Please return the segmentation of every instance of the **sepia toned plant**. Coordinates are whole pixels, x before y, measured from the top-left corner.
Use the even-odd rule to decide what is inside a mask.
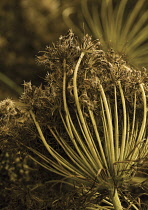
[[[7,11],[6,7],[2,7],[3,19],[7,19],[5,12],[11,14],[7,21],[14,24],[7,24],[10,33],[0,37],[0,46],[5,54],[10,34],[13,33],[13,25],[22,25],[22,19],[26,25],[26,34],[30,34],[33,28],[37,37],[33,41],[17,42],[13,48],[17,48],[21,44],[36,47],[42,44],[36,41],[40,37],[45,43],[53,36],[48,34],[48,25],[61,17],[62,9],[64,19],[68,26],[75,31],[81,40],[73,34],[72,30],[65,36],[61,36],[58,41],[39,53],[36,60],[48,70],[44,83],[37,87],[28,82],[24,82],[24,92],[18,102],[8,99],[0,102],[0,180],[0,185],[3,189],[1,193],[1,201],[6,196],[6,204],[10,197],[10,208],[39,209],[45,208],[70,210],[75,209],[103,210],[112,209],[118,210],[127,209],[141,210],[148,209],[147,197],[148,185],[147,173],[148,151],[148,120],[147,116],[148,108],[148,75],[147,71],[148,41],[147,33],[148,29],[147,22],[148,13],[146,0],[85,0],[68,3],[50,0],[51,4],[46,0],[41,2],[37,0],[32,2],[23,1],[16,3],[21,9],[17,15],[21,21],[15,22],[14,10]],[[20,51],[12,52],[8,53],[6,65],[21,64],[24,60],[19,56],[14,56]],[[13,82],[1,74],[1,79],[13,89],[20,91]],[[38,171],[39,165],[47,169],[46,174]],[[84,35],[85,31],[97,39],[93,41],[89,35]],[[60,184],[61,193],[54,188]],[[59,25],[54,25],[50,32],[54,31]],[[32,64],[30,57],[25,65]],[[29,168],[30,158],[34,161]],[[3,1],[2,5],[8,5]],[[34,2],[40,2],[36,6]],[[31,54],[25,54],[27,58]],[[18,62],[14,63],[16,57]],[[19,201],[20,206],[16,207]],[[65,27],[61,24],[61,29]],[[20,38],[21,30],[18,34]]]
[[[33,160],[51,172],[63,178],[62,180],[51,180],[51,182],[66,184],[74,188],[69,190],[71,193],[66,197],[67,201],[62,200],[63,208],[72,209],[71,205],[77,209],[117,209],[132,208],[138,210],[140,205],[140,197],[134,198],[127,192],[128,186],[141,186],[142,189],[147,189],[147,166],[148,136],[147,115],[148,77],[146,71],[139,71],[130,66],[117,54],[112,50],[106,52],[101,49],[101,45],[99,40],[92,41],[91,36],[85,35],[81,41],[71,31],[65,36],[61,36],[58,42],[48,47],[37,56],[37,62],[45,66],[49,71],[46,76],[45,80],[46,84],[38,87],[32,85],[31,82],[24,83],[24,91],[19,102],[13,102],[10,98],[0,102],[0,124],[1,128],[0,133],[0,150],[14,151],[19,154],[26,154]],[[52,202],[53,208],[57,205],[57,210],[61,204],[56,203],[58,199]],[[81,199],[74,199],[74,194]]]
[[[147,73],[136,70],[126,64],[126,62],[112,50],[106,53],[101,49],[99,40],[92,41],[90,36],[86,35],[80,43],[71,30],[67,36],[61,36],[58,42],[49,47],[37,57],[39,63],[46,65],[49,71],[46,77],[47,85],[38,87],[31,86],[31,83],[25,83],[24,88],[24,93],[21,97],[21,102],[26,105],[28,112],[31,116],[36,127],[39,137],[47,152],[43,152],[41,148],[37,147],[35,142],[30,143],[22,142],[29,150],[38,156],[31,155],[32,159],[47,169],[59,175],[63,176],[65,181],[78,188],[83,186],[87,191],[95,190],[94,196],[102,190],[106,192],[102,200],[107,206],[102,208],[98,203],[89,209],[113,209],[120,210],[130,206],[134,209],[138,209],[137,202],[126,197],[126,195],[122,196],[124,192],[124,186],[134,183],[141,184],[148,180],[138,175],[144,166],[147,159],[148,144],[147,115],[147,105],[148,81]],[[35,129],[29,118],[29,120],[34,131]]]

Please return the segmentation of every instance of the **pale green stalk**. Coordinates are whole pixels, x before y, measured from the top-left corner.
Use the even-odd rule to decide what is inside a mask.
[[[119,161],[124,160],[123,157],[124,157],[125,147],[126,142],[127,128],[127,118],[126,107],[125,100],[122,88],[120,82],[118,82],[120,92],[121,96],[122,103],[123,109],[123,129],[122,134],[121,145],[121,149],[119,159]]]
[[[117,189],[114,189],[113,193],[111,190],[110,197],[111,195],[111,201],[112,199],[113,205],[115,210],[123,210],[123,208],[120,201]]]
[[[144,143],[144,138],[146,126],[147,110],[146,97],[143,84],[139,85],[141,90],[143,105],[143,116],[142,123],[137,123],[136,114],[136,93],[134,99],[133,114],[130,116],[126,107],[126,101],[120,81],[114,87],[114,104],[112,104],[109,98],[106,94],[102,85],[98,81],[98,92],[100,95],[99,101],[100,101],[100,120],[103,126],[103,131],[100,133],[100,124],[97,124],[97,120],[95,115],[95,111],[90,108],[89,103],[86,107],[88,111],[88,116],[90,119],[91,127],[94,131],[93,135],[83,111],[81,102],[78,93],[78,87],[77,83],[78,77],[78,72],[83,58],[87,52],[82,52],[75,67],[73,77],[73,89],[75,105],[73,113],[70,113],[69,104],[67,97],[67,92],[66,61],[63,64],[64,69],[63,76],[63,110],[59,109],[59,114],[63,123],[67,137],[71,141],[70,145],[67,140],[63,138],[61,133],[57,129],[56,127],[52,128],[49,125],[48,127],[55,139],[65,152],[69,158],[68,160],[63,157],[48,144],[43,134],[39,124],[36,120],[34,113],[31,110],[30,112],[42,141],[49,153],[55,160],[51,160],[32,148],[29,149],[40,157],[45,163],[38,163],[51,171],[71,179],[76,180],[81,183],[85,183],[87,187],[90,186],[95,182],[96,187],[104,186],[108,190],[111,202],[112,202],[115,210],[122,210],[123,208],[119,197],[120,197],[116,184],[120,186],[117,180],[130,180],[130,173],[132,173],[131,165],[137,161],[139,153],[141,158],[145,158],[147,151],[148,137]],[[122,103],[122,108],[123,118],[119,119],[118,106],[118,98]],[[76,121],[73,121],[73,115],[75,114]],[[117,94],[117,87],[119,90],[119,97]],[[78,132],[76,125],[80,128]],[[136,209],[134,204],[131,205]],[[103,132],[103,136],[99,134]],[[129,173],[125,172],[129,170]]]
[[[106,113],[106,118],[104,115],[104,123],[106,120],[106,132],[105,132],[107,135],[107,139],[108,147],[110,151],[110,153],[108,150],[108,155],[110,158],[109,157],[110,161],[109,163],[110,165],[110,169],[111,167],[113,171],[113,164],[115,161],[115,155],[114,146],[113,131],[113,127],[112,122],[111,111],[110,113],[109,108],[106,96],[103,89],[102,85],[99,86],[99,87],[101,95],[102,100]]]
[[[114,136],[115,139],[115,160],[118,161],[119,157],[119,129],[118,122],[119,124],[118,119],[118,108],[117,99],[116,86],[114,86],[115,103],[114,112],[115,114],[114,115],[115,129],[115,135],[114,133],[115,137]]]
[[[100,166],[101,168],[100,162],[99,162],[97,154],[94,146],[93,141],[88,130],[88,128],[86,124],[86,122],[84,118],[84,116],[82,112],[81,107],[78,96],[77,87],[77,75],[78,69],[83,58],[85,54],[85,52],[82,52],[75,68],[74,74],[73,77],[74,94],[75,101],[78,113],[79,123],[80,125],[81,123],[81,130],[84,131],[83,136],[85,137],[86,141],[87,145],[88,143],[88,147],[90,150],[90,154],[91,152],[92,158],[90,160],[94,166],[95,168],[94,161],[93,159],[95,158],[95,162],[97,162]]]

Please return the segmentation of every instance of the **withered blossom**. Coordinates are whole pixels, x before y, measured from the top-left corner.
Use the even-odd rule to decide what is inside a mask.
[[[0,103],[1,123],[3,130],[1,137],[1,142],[5,142],[6,146],[14,143],[14,148],[19,147],[20,151],[25,150],[32,159],[49,170],[71,180],[80,187],[84,184],[84,188],[91,192],[95,189],[97,193],[100,189],[106,191],[116,210],[122,209],[120,189],[122,189],[130,180],[135,181],[135,175],[144,165],[147,155],[147,107],[148,85],[148,76],[146,71],[140,71],[128,65],[124,60],[122,56],[117,54],[112,50],[105,52],[103,51],[99,40],[93,41],[89,35],[85,35],[83,39],[79,40],[71,31],[65,36],[61,36],[58,42],[46,48],[37,58],[39,64],[45,65],[48,70],[45,80],[46,84],[37,87],[28,82],[24,82],[24,92],[21,96],[20,101],[18,105],[9,100],[4,101]],[[107,198],[105,193],[103,199]]]
[[[141,93],[138,86],[140,83],[144,83],[145,92],[148,94],[148,79],[146,71],[141,71],[129,66],[124,60],[121,55],[116,54],[112,49],[108,52],[104,52],[101,48],[100,40],[93,41],[89,35],[85,35],[81,42],[70,29],[68,34],[59,38],[59,41],[51,46],[48,46],[44,52],[40,52],[41,56],[37,56],[37,60],[39,64],[46,65],[48,72],[45,79],[47,83],[44,88],[42,87],[36,88],[33,91],[30,86],[27,86],[32,84],[25,83],[25,91],[22,97],[22,101],[29,103],[36,106],[42,106],[42,104],[48,107],[52,110],[52,115],[56,108],[62,104],[63,73],[66,72],[66,76],[67,100],[71,103],[73,100],[73,77],[74,69],[81,53],[86,51],[87,52],[84,57],[79,68],[77,79],[77,83],[79,95],[82,101],[82,97],[87,92],[88,97],[87,102],[89,103],[96,102],[96,97],[99,95],[98,84],[102,84],[104,89],[110,95],[112,94],[114,86],[120,81],[125,94],[126,99],[130,103],[134,102],[132,100],[135,91],[139,100],[137,106],[141,107],[140,96]],[[87,101],[85,99],[84,103]]]

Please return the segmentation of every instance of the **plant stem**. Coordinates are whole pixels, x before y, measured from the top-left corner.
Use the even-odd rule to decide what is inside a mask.
[[[4,83],[17,93],[20,94],[23,92],[23,89],[20,87],[12,80],[11,79],[1,72],[0,73],[0,81],[2,81]]]
[[[114,189],[114,191],[111,191],[110,196],[115,210],[123,210],[123,207],[122,206],[119,198],[117,189]]]

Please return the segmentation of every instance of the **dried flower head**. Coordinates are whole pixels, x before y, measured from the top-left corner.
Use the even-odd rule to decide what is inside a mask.
[[[60,37],[58,42],[52,46],[47,47],[45,51],[41,55],[37,57],[38,63],[45,65],[49,70],[47,74],[45,79],[48,84],[42,90],[42,87],[36,88],[30,86],[30,82],[25,84],[25,90],[23,98],[23,101],[27,101],[28,104],[30,100],[33,100],[32,104],[36,104],[38,106],[42,106],[42,102],[52,109],[50,110],[55,110],[58,104],[59,107],[62,102],[63,75],[66,71],[67,79],[67,83],[66,81],[68,98],[70,104],[73,100],[73,75],[75,66],[82,51],[87,52],[84,57],[79,68],[77,80],[79,95],[82,101],[89,103],[94,107],[96,103],[96,99],[98,95],[98,84],[102,84],[105,89],[111,96],[114,85],[119,81],[120,81],[125,92],[125,96],[129,102],[132,102],[132,97],[136,91],[138,96],[138,86],[140,83],[144,83],[145,90],[147,95],[148,87],[148,79],[147,75],[146,70],[140,71],[133,68],[126,64],[126,63],[122,57],[115,53],[112,49],[105,53],[101,48],[99,40],[92,41],[91,37],[87,35],[84,36],[81,42],[78,39],[70,29],[69,34]],[[138,107],[140,107],[140,98]]]
[[[123,209],[120,199],[120,189],[134,177],[138,170],[139,163],[143,163],[147,156],[147,147],[148,143],[147,132],[147,94],[148,80],[147,73],[136,70],[127,65],[123,58],[118,55],[112,50],[105,52],[102,50],[99,40],[92,41],[91,37],[86,34],[80,42],[71,31],[65,36],[61,36],[56,44],[47,48],[38,58],[39,63],[45,65],[49,70],[46,76],[46,85],[37,87],[31,85],[31,82],[24,83],[24,92],[21,97],[21,103],[25,104],[25,109],[18,107],[14,107],[10,101],[12,108],[2,105],[7,103],[2,102],[1,107],[2,113],[12,113],[7,123],[8,129],[7,135],[2,135],[2,138],[9,140],[13,139],[18,145],[24,146],[28,149],[32,159],[49,170],[65,177],[73,180],[77,187],[84,185],[83,189],[87,188],[92,193],[96,192],[100,189],[105,190],[116,210]],[[106,200],[106,194],[102,197]],[[140,114],[137,113],[140,109]],[[127,203],[132,203],[128,200]]]
[[[13,116],[17,114],[17,112],[15,108],[14,102],[10,99],[6,99],[0,102],[0,115],[11,116]]]

